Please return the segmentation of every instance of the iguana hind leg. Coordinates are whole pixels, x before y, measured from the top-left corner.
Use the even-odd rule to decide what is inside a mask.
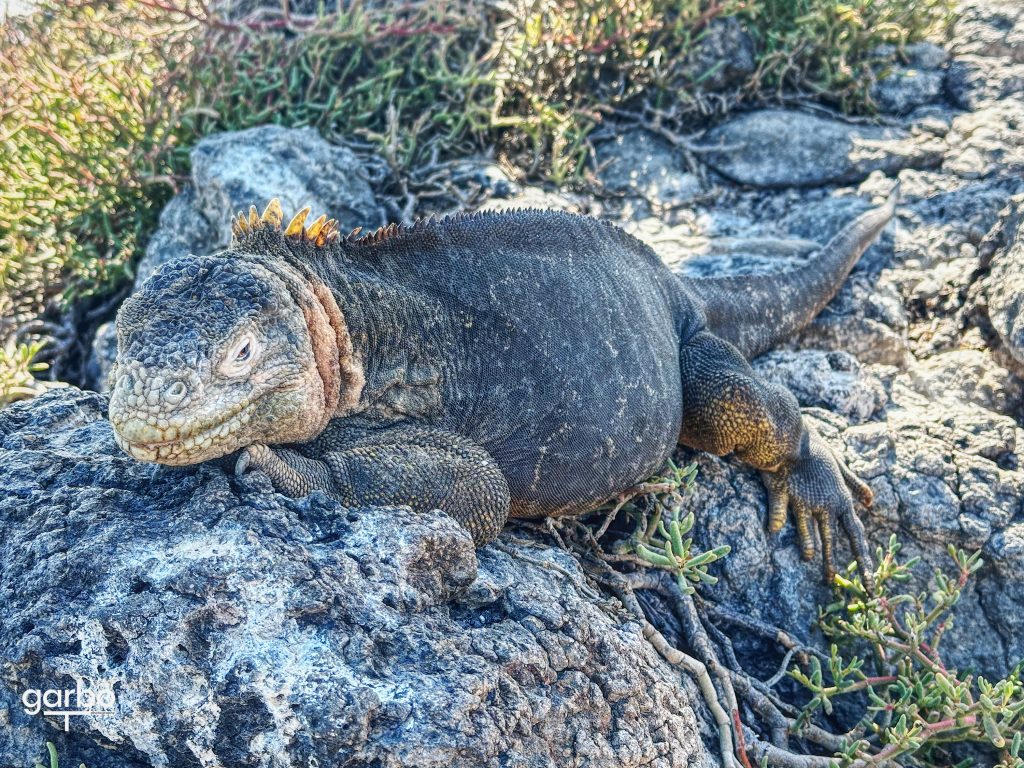
[[[319,488],[349,506],[377,506],[408,505],[416,511],[442,509],[469,531],[478,546],[496,538],[506,521],[510,504],[508,484],[502,472],[484,449],[455,434],[426,427],[395,427],[379,429],[344,429],[330,426],[313,442],[290,448],[271,448],[261,445],[247,447],[240,456],[236,471],[260,470],[266,473],[279,491],[296,498]]]
[[[777,385],[759,380],[738,349],[707,331],[695,335],[681,350],[684,409],[680,443],[720,456],[732,454],[761,471],[769,494],[768,529],[774,533],[783,528],[788,512],[792,513],[805,560],[814,558],[816,549],[815,524],[821,541],[825,579],[831,582],[835,572],[835,535],[838,522],[844,528],[865,581],[870,584],[872,565],[863,527],[855,512],[852,492],[865,506],[871,503],[871,490],[845,466],[813,428],[804,422],[793,394]]]

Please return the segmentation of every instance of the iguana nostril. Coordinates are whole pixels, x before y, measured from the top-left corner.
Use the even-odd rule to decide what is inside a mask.
[[[183,400],[187,391],[187,387],[181,380],[172,382],[165,390],[164,395],[165,400],[172,404],[178,404]]]

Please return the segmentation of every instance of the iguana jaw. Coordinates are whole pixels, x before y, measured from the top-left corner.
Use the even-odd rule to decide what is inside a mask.
[[[243,401],[228,417],[207,425],[189,428],[184,425],[178,427],[169,422],[167,428],[162,429],[136,417],[129,417],[123,420],[110,417],[115,426],[115,440],[120,448],[137,460],[173,465],[185,465],[227,454],[234,450],[237,437],[251,421],[253,410],[251,402]]]
[[[247,393],[219,392],[212,396],[211,389],[197,384],[198,396],[172,409],[149,407],[143,396],[134,395],[136,382],[142,381],[137,375],[121,371],[111,399],[109,417],[117,444],[134,459],[168,465],[189,465],[221,457],[255,443],[274,444],[309,440],[322,429],[326,419],[319,376],[313,365],[302,371],[290,371],[285,381],[246,387]]]

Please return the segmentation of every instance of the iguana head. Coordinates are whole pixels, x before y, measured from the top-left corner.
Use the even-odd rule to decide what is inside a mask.
[[[111,377],[109,416],[118,444],[136,459],[174,465],[192,464],[222,456],[254,443],[271,444],[308,441],[322,430],[342,399],[344,357],[352,354],[342,316],[326,287],[281,257],[280,207],[274,200],[261,221],[252,210],[253,226],[240,233],[236,219],[236,237],[230,249],[204,257],[186,256],[162,265],[122,306],[117,317],[118,353]],[[261,228],[272,230],[255,239],[250,234]]]

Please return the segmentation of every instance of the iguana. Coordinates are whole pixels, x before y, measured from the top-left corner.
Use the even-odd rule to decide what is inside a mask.
[[[862,253],[894,214],[894,197],[844,227],[805,268],[772,276],[683,278],[670,271],[649,247],[608,222],[562,212],[537,210],[461,214],[345,236],[323,215],[307,227],[308,207],[286,223],[278,200],[234,219],[231,245],[212,255],[180,257],[163,265],[121,306],[116,319],[118,346],[108,413],[119,445],[136,459],[171,465],[195,464],[238,452],[235,471],[264,471],[279,491],[297,497],[319,489],[348,505],[408,505],[417,510],[442,509],[469,530],[477,546],[495,539],[508,517],[531,518],[586,512],[657,471],[679,443],[720,456],[731,454],[762,472],[769,495],[768,528],[776,533],[792,511],[804,559],[816,556],[815,522],[821,539],[825,577],[833,577],[836,524],[844,528],[862,572],[869,573],[870,554],[853,500],[869,505],[873,495],[804,419],[790,391],[759,379],[747,361],[803,327],[830,301]]]

